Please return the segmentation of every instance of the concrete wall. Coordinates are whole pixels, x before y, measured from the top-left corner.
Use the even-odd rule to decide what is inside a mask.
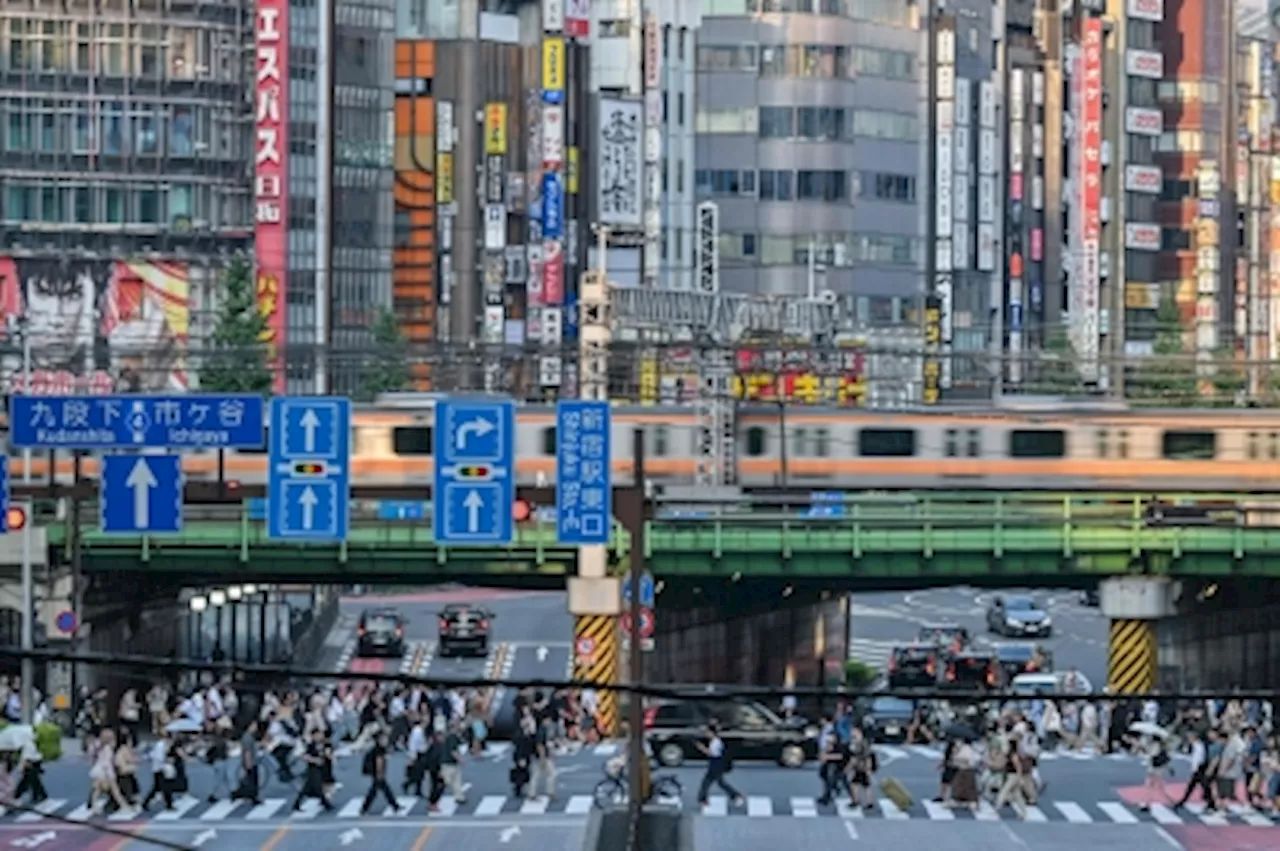
[[[843,599],[780,599],[754,601],[722,599],[703,606],[658,610],[654,652],[648,655],[646,675],[652,683],[700,683],[704,682],[778,686],[793,678],[798,685],[817,685],[823,664],[828,671],[827,682],[836,677],[847,655],[847,613]]]

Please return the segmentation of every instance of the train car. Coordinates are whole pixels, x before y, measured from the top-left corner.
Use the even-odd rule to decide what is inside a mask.
[[[1216,410],[1137,410],[1055,407],[1043,409],[934,409],[902,413],[742,403],[735,414],[736,456],[732,461],[737,485],[748,489],[795,488],[821,490],[944,489],[1280,492],[1280,411],[1246,409]],[[357,407],[353,429],[353,478],[360,485],[415,486],[432,481],[434,400],[408,394]],[[614,480],[624,484],[631,479],[632,437],[637,428],[644,434],[648,477],[659,483],[692,483],[697,466],[700,441],[698,413],[690,406],[643,406],[615,405],[612,440]],[[522,484],[551,484],[555,476],[555,406],[522,404],[517,411],[517,477]],[[261,451],[203,451],[183,454],[188,481],[215,481],[218,475],[250,485],[266,482],[266,454]],[[73,465],[68,453],[34,453],[30,460],[35,481],[45,481],[53,462],[59,481],[70,481]],[[97,460],[91,455],[81,459],[82,476],[97,477]],[[11,451],[11,476],[22,476],[22,452]]]

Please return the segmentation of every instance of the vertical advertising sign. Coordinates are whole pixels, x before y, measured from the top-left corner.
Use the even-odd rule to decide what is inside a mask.
[[[287,311],[285,305],[288,269],[288,83],[289,77],[288,0],[258,0],[255,18],[256,59],[255,96],[254,248],[256,263],[256,293],[258,309],[268,322],[264,336],[274,373],[274,388],[277,393],[285,392],[284,352]]]
[[[1010,214],[1006,219],[1008,231],[1006,237],[1010,249],[1008,295],[1008,346],[1009,354],[1008,379],[1011,384],[1020,384],[1023,376],[1022,352],[1023,347],[1024,291],[1021,257],[1015,252],[1022,244],[1022,217]],[[1023,195],[1024,161],[1020,155],[1024,134],[1024,120],[1026,116],[1026,70],[1016,69],[1010,73],[1009,116],[1009,202],[1011,206],[1021,203]]]
[[[644,280],[640,281],[642,287],[655,288],[659,285],[661,265],[661,195],[662,191],[661,170],[663,131],[663,116],[661,106],[662,57],[661,32],[657,16],[652,10],[645,17],[643,35],[644,65],[644,94],[645,102],[643,120],[644,132],[643,149],[644,171],[643,209],[644,253]]]
[[[1196,279],[1196,347],[1198,360],[1207,359],[1218,346],[1217,307],[1220,291],[1221,250],[1218,221],[1221,187],[1221,173],[1217,161],[1201,160],[1197,175],[1198,216],[1195,229],[1194,244],[1197,254]]]
[[[1078,323],[1080,367],[1082,378],[1087,382],[1096,382],[1099,377],[1100,309],[1099,301],[1102,179],[1102,24],[1100,19],[1090,18],[1084,22],[1080,69],[1080,121],[1078,125],[1080,151],[1078,199],[1081,231],[1079,271],[1079,315],[1073,318],[1073,324]]]
[[[565,294],[565,220],[566,210],[564,174],[568,61],[568,41],[560,33],[566,29],[568,9],[566,5],[558,16],[544,16],[544,33],[542,45],[539,147],[539,164],[542,170],[539,182],[541,199],[539,226],[541,239],[540,266],[530,274],[540,278],[530,289],[535,292],[541,345],[549,351],[540,357],[539,382],[545,388],[561,387],[563,368],[559,353],[563,340],[562,306]]]
[[[564,13],[564,31],[567,36],[576,38],[585,39],[589,37],[591,15],[590,0],[565,0]]]
[[[936,297],[938,337],[935,360],[936,371],[933,401],[926,399],[927,404],[937,403],[937,388],[948,389],[951,383],[951,360],[949,353],[951,338],[951,316],[953,292],[954,238],[955,138],[957,110],[967,114],[970,110],[956,106],[955,33],[949,20],[937,30],[935,49],[937,71],[936,102],[933,106],[937,128],[935,150],[935,192],[936,208],[933,212],[935,223],[935,245],[931,247],[935,254],[935,279],[932,283],[932,295]],[[929,385],[926,380],[925,387],[927,397]]]

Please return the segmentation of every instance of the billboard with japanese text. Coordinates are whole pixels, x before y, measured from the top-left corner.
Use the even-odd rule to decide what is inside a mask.
[[[256,289],[259,309],[269,324],[265,334],[270,359],[275,365],[275,391],[284,392],[285,372],[282,361],[287,326],[285,300],[288,284],[288,167],[289,141],[288,125],[289,35],[289,0],[257,0],[255,20],[256,55],[255,96],[255,178],[254,182]]]

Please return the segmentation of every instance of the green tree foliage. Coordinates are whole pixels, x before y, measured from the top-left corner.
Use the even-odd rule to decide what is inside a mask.
[[[1195,405],[1203,401],[1198,392],[1195,362],[1183,345],[1181,315],[1172,299],[1167,297],[1162,300],[1157,313],[1157,335],[1154,343],[1152,356],[1145,358],[1133,369],[1128,381],[1128,395],[1136,401],[1164,406]]]
[[[402,391],[410,387],[413,378],[409,361],[409,345],[403,334],[398,318],[392,310],[385,309],[379,312],[372,329],[373,339],[373,350],[367,359],[362,374],[361,390],[370,399],[381,393]]]
[[[1061,395],[1077,393],[1082,389],[1081,376],[1076,366],[1077,358],[1066,331],[1058,329],[1050,332],[1045,342],[1042,355],[1036,362],[1038,370],[1036,391],[1044,394]]]
[[[274,380],[267,358],[268,348],[264,338],[269,328],[267,318],[259,311],[251,266],[244,258],[236,257],[224,272],[217,319],[208,353],[200,370],[200,390],[211,392],[270,394]]]
[[[1214,356],[1215,371],[1212,377],[1215,405],[1232,406],[1240,396],[1248,390],[1248,371],[1244,364],[1239,361],[1231,349],[1225,348],[1216,352]]]

